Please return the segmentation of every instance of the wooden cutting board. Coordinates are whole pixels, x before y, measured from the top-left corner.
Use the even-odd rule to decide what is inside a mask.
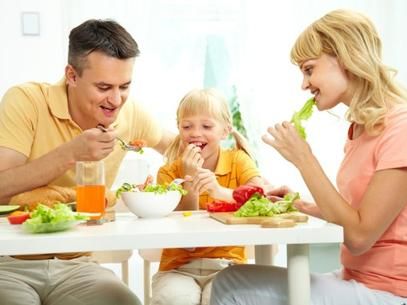
[[[296,225],[296,223],[307,222],[308,220],[308,216],[300,212],[293,212],[280,214],[272,216],[265,216],[243,217],[237,217],[233,216],[233,212],[219,212],[215,213],[209,213],[210,217],[219,221],[226,224],[259,224],[263,227],[291,227]]]

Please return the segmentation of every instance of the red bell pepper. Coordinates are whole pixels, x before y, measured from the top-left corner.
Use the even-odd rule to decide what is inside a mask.
[[[30,218],[30,213],[28,212],[18,211],[14,211],[16,212],[11,213],[7,218],[10,224],[21,224],[25,222],[26,220]]]
[[[208,203],[206,208],[208,212],[233,212],[238,210],[240,206],[233,202],[217,201],[213,201],[215,202]]]
[[[249,185],[242,185],[233,190],[233,198],[236,202],[236,203],[239,207],[243,205],[245,203],[256,193],[257,193],[261,196],[265,195],[264,194],[264,190],[261,187]]]

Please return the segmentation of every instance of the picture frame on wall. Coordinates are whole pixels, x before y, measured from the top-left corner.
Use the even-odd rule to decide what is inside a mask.
[[[22,12],[21,14],[22,30],[22,35],[25,36],[39,36],[40,34],[40,13],[38,12]]]

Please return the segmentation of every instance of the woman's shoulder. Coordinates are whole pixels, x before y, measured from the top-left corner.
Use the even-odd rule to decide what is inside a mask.
[[[401,104],[403,105],[398,105],[392,108],[389,112],[386,118],[387,121],[387,125],[390,127],[397,125],[407,125],[407,104]]]

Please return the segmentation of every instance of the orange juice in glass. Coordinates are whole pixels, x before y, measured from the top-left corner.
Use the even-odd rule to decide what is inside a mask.
[[[102,218],[105,212],[105,182],[104,165],[103,161],[80,161],[76,163],[76,209],[78,212],[99,213],[99,215],[91,216],[91,219],[98,220]]]

